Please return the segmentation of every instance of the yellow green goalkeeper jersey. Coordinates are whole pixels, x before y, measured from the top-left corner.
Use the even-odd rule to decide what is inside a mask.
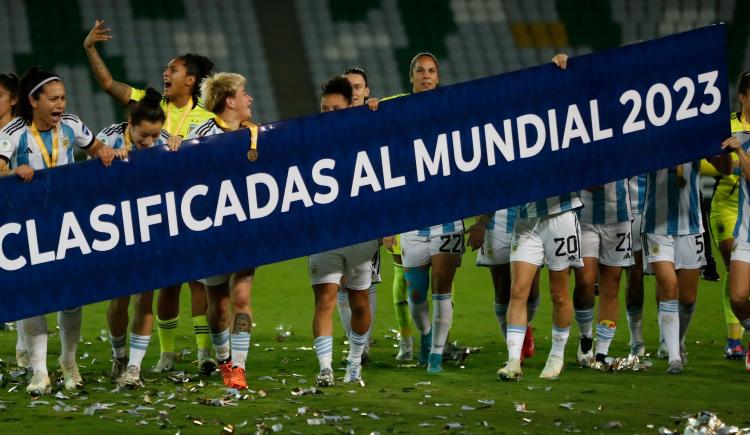
[[[170,135],[176,134],[184,138],[188,136],[189,132],[194,128],[215,116],[213,113],[205,109],[200,99],[194,101],[182,108],[178,108],[174,105],[168,102],[167,97],[163,97],[160,104],[166,115],[166,119],[163,129],[167,131]],[[140,101],[146,94],[145,90],[133,88],[131,86],[131,100]]]

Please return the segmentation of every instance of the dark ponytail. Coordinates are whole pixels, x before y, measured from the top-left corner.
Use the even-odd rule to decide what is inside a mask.
[[[20,101],[19,96],[19,91],[20,79],[16,74],[10,73],[8,74],[0,74],[0,85],[8,91],[16,100],[16,104],[13,105],[11,111],[11,116],[17,116],[19,107],[17,106]]]
[[[40,66],[35,66],[28,69],[20,81],[19,90],[18,115],[24,119],[28,124],[33,120],[33,109],[28,97],[32,97],[37,100],[44,86],[37,86],[41,83],[54,77],[58,77],[54,73],[44,70]],[[59,77],[57,79],[53,81],[59,81]]]
[[[130,113],[130,123],[135,126],[139,125],[142,121],[155,122],[164,122],[166,118],[163,110],[160,105],[162,98],[161,94],[157,91],[150,87],[146,89],[145,96],[138,102],[132,106]]]
[[[196,79],[191,93],[196,103],[200,96],[200,85],[204,79],[210,75],[214,66],[214,62],[207,57],[193,53],[187,53],[176,58],[184,63],[188,75],[193,75]]]

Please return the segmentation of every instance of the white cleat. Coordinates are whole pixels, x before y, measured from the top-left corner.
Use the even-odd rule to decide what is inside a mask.
[[[143,386],[140,376],[140,368],[134,365],[129,365],[117,381],[117,386],[127,388],[136,389]]]
[[[26,390],[30,395],[35,396],[40,396],[51,393],[51,383],[49,377],[47,373],[39,373],[35,372],[26,388]]]
[[[640,358],[646,357],[645,356],[645,343],[641,342],[636,342],[631,344],[630,349],[630,355],[632,356],[636,356]]]
[[[580,367],[588,367],[594,362],[593,345],[593,338],[585,337],[581,337],[579,341],[577,352],[577,362]],[[589,349],[585,352],[583,352],[582,347],[586,347]]]
[[[564,363],[563,358],[550,355],[547,360],[544,368],[541,373],[539,377],[543,379],[557,379],[560,375],[563,369]]]
[[[322,368],[316,378],[315,382],[317,387],[330,387],[334,386],[334,375],[332,369],[328,368]]]
[[[344,375],[343,383],[359,383],[363,385],[362,377],[361,376],[362,368],[361,364],[348,363],[345,376]]]
[[[151,370],[152,373],[160,373],[169,372],[174,369],[175,356],[174,352],[162,352],[157,363]]]
[[[63,376],[64,386],[66,390],[72,390],[82,388],[84,384],[81,376],[76,362],[66,363],[59,361]]]
[[[411,361],[413,358],[413,337],[409,336],[410,337],[401,337],[399,341],[399,351],[396,357],[396,361]]]
[[[498,378],[503,381],[518,380],[522,379],[522,375],[521,362],[518,358],[513,360],[509,360],[506,365],[497,370],[497,374]]]

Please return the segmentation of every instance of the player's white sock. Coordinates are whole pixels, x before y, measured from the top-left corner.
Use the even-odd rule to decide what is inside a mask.
[[[75,363],[75,356],[78,343],[80,339],[81,333],[82,311],[80,307],[63,310],[58,312],[58,325],[60,329],[59,333],[61,344],[61,362],[65,364],[71,364]]]
[[[540,296],[537,294],[536,298],[527,300],[527,323],[531,323],[535,316],[539,304]]]
[[[549,356],[552,356],[562,358],[564,357],[564,352],[566,344],[568,340],[569,335],[570,327],[558,327],[553,325],[552,334],[552,344]]]
[[[16,322],[16,330],[17,334],[16,351],[18,352],[27,351],[23,329],[20,324],[20,322]]]
[[[630,343],[643,343],[644,341],[642,331],[642,307],[627,307],[627,317],[628,325],[630,332]]]
[[[680,361],[679,342],[679,328],[680,330],[678,311],[678,300],[659,301],[659,322],[660,330],[665,342],[669,355],[669,361]]]
[[[337,291],[337,307],[341,322],[345,332],[346,336],[349,337],[351,330],[351,322],[352,314],[350,306],[348,292],[347,290]]]
[[[429,304],[426,300],[420,303],[414,303],[410,302],[410,306],[412,317],[414,321],[416,327],[420,332],[421,335],[426,335],[430,333],[431,329],[431,324],[429,314]]]
[[[111,344],[113,357],[116,358],[124,358],[126,355],[126,350],[127,334],[120,336],[116,337],[110,334],[109,339]]]
[[[231,344],[231,357],[234,367],[245,368],[246,361],[251,339],[251,334],[246,331],[240,331],[240,332],[231,334],[230,338]]]
[[[502,335],[507,338],[507,328],[506,317],[508,308],[508,304],[501,304],[495,303],[495,313]]]
[[[526,333],[527,325],[516,325],[508,324],[507,329],[506,342],[508,350],[508,360],[520,360],[523,343]]]
[[[453,309],[451,297],[451,293],[445,294],[432,294],[433,304],[433,321],[432,332],[433,330],[431,353],[442,355],[445,344],[451,327],[453,314]]]
[[[314,346],[317,357],[319,361],[320,369],[331,369],[332,356],[333,352],[333,338],[330,336],[320,336],[314,338]]]
[[[26,347],[29,352],[33,372],[44,375],[48,373],[46,364],[47,348],[47,337],[48,339],[46,317],[42,315],[22,320],[21,324],[24,330],[24,335],[26,342]]]
[[[150,340],[150,335],[139,335],[131,333],[130,336],[130,353],[129,357],[128,366],[135,366],[140,368],[144,357],[148,348]]]
[[[579,328],[581,336],[591,338],[593,330],[594,308],[590,308],[580,309],[575,309],[575,318]]]
[[[680,345],[684,346],[685,339],[686,333],[691,321],[693,314],[695,310],[695,304],[684,304],[680,303],[678,309],[680,326],[679,329]]]
[[[349,345],[350,351],[348,357],[348,362],[352,364],[360,364],[362,355],[363,352],[368,339],[367,334],[361,335],[357,334],[356,332],[352,331],[350,335],[349,341]]]
[[[595,353],[598,354],[608,355],[608,351],[616,332],[616,326],[615,322],[605,320],[600,322],[597,326],[596,333],[597,338],[595,348]]]
[[[212,331],[210,333],[211,340],[216,352],[217,360],[221,363],[225,362],[230,359],[230,334],[228,329],[216,333]]]

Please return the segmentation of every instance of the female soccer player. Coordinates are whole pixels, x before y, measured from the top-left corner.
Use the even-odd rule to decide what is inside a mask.
[[[34,171],[66,164],[74,163],[73,146],[76,145],[85,150],[89,156],[97,158],[107,167],[116,156],[125,157],[125,152],[117,152],[97,140],[76,115],[66,113],[66,91],[61,79],[54,74],[35,67],[26,72],[20,84],[19,119],[6,126],[0,139],[0,169],[5,169],[8,162],[14,162],[15,174],[25,181],[31,181]],[[43,395],[51,390],[46,361],[47,351],[47,323],[44,314],[20,321],[20,326],[23,330],[34,374],[26,390],[33,395]],[[59,361],[63,374],[65,389],[73,389],[83,384],[75,358],[75,353],[80,336],[81,308],[77,307],[58,312],[58,321],[62,351]]]
[[[645,200],[646,182],[647,176],[643,174],[628,179],[628,190],[633,218],[631,225],[632,250],[634,263],[627,271],[627,287],[626,300],[627,320],[630,333],[630,356],[645,357],[645,344],[643,336],[642,317],[644,298],[644,287],[643,278],[644,274],[643,263],[642,220],[642,216]]]
[[[224,383],[229,387],[241,389],[247,388],[245,365],[250,344],[252,321],[251,296],[255,268],[248,268],[229,275],[218,275],[202,280],[206,287],[208,296],[208,322],[211,339],[215,348],[220,372]],[[245,128],[256,128],[250,123],[253,98],[245,91],[246,81],[240,74],[222,72],[208,77],[201,86],[202,96],[207,108],[216,115],[197,127],[191,132],[188,138],[204,137]],[[229,320],[228,309],[230,300],[232,305],[232,316]],[[231,333],[228,327],[228,319],[231,326]],[[231,281],[231,291],[229,287]]]
[[[489,217],[484,215],[478,217],[476,223],[469,228],[468,245],[475,249],[479,248],[481,252],[477,253],[476,265],[489,267],[494,289],[495,312],[502,336],[507,338],[507,324],[506,319],[510,295],[511,282],[510,263],[511,238],[517,211],[516,206],[508,209],[498,210]],[[532,329],[530,325],[539,303],[539,294],[538,285],[539,275],[537,271],[527,302],[527,313],[528,323],[521,353],[521,359],[532,357],[535,351]]]
[[[372,276],[372,260],[378,250],[378,242],[373,240],[309,256],[308,268],[315,299],[315,309],[313,321],[314,344],[320,367],[320,371],[316,378],[316,385],[323,387],[334,385],[334,378],[331,365],[333,350],[333,322],[332,317],[339,289],[343,279],[352,313],[347,370],[343,383],[361,382],[361,358],[366,344],[369,339],[368,334],[371,324],[371,318],[369,304],[369,292]],[[320,106],[323,113],[352,107],[352,88],[350,83],[344,76],[336,76],[323,85]]]
[[[740,321],[746,332],[750,333],[750,219],[750,173],[750,134],[742,132],[724,141],[721,146],[732,150],[736,156],[736,161],[733,157],[732,166],[739,166],[742,175],[740,187],[739,202],[739,212],[733,235],[734,245],[731,256],[730,268],[731,304],[734,313]],[[746,371],[750,372],[750,351],[745,358]],[[724,173],[731,173],[725,169]],[[750,342],[747,346],[750,350]],[[730,160],[725,157],[724,161]]]
[[[149,344],[153,322],[152,304],[153,300],[153,291],[147,291],[136,296],[133,323],[131,329],[129,358],[126,354],[125,343],[127,339],[128,311],[130,295],[111,300],[107,313],[107,318],[113,354],[112,378],[120,386],[136,388],[142,385],[140,377],[141,364]],[[160,105],[161,94],[149,87],[143,99],[133,104],[127,122],[112,125],[102,130],[96,137],[103,143],[109,145],[116,149],[124,149],[128,152],[166,144],[169,135],[162,128],[166,117]]]
[[[581,225],[581,237],[580,248],[584,267],[575,271],[575,284],[573,300],[576,320],[580,329],[580,337],[577,355],[578,364],[586,368],[594,361],[593,336],[593,327],[595,296],[595,284],[599,283],[599,310],[596,331],[596,339],[595,360],[603,365],[615,334],[618,315],[618,297],[622,269],[633,265],[631,235],[631,214],[627,180],[623,179],[579,191],[583,207],[577,211]]]
[[[164,129],[170,134],[170,140],[179,144],[182,138],[186,137],[191,129],[214,116],[211,112],[205,109],[199,97],[201,81],[210,74],[214,64],[210,59],[200,55],[189,53],[177,57],[169,62],[163,74],[164,91],[160,104],[166,115]],[[95,46],[96,42],[107,41],[112,38],[111,29],[104,27],[104,21],[96,20],[95,24],[85,39],[84,48],[94,75],[101,88],[121,104],[125,106],[132,100],[138,101],[144,97],[144,91],[114,80]],[[158,372],[169,371],[173,369],[175,357],[175,336],[179,318],[179,302],[181,283],[160,290],[157,303],[157,323],[160,341],[161,356],[153,371]],[[208,328],[206,316],[207,304],[204,286],[196,281],[188,283],[191,290],[192,318],[198,353],[198,360],[201,373],[208,375],[216,369],[209,357],[209,345]]]

